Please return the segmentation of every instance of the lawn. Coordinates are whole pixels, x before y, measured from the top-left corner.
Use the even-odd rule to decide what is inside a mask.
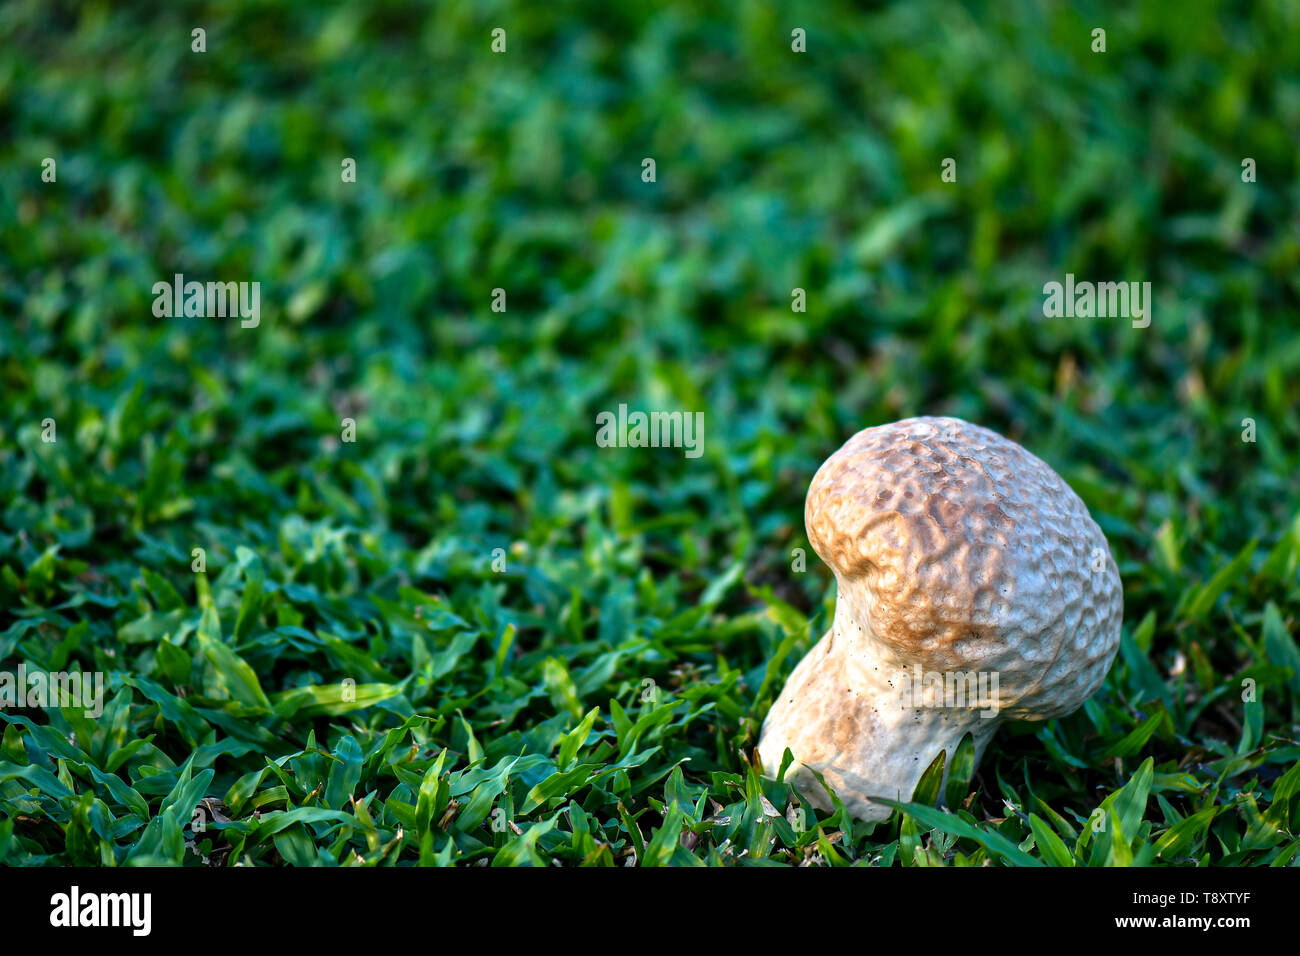
[[[797,2],[321,5],[303,2],[172,5],[14,0],[0,7],[0,587],[0,673],[100,674],[103,713],[76,706],[0,708],[0,865],[36,865],[1300,865],[1300,9],[1294,2],[1102,4]],[[917,415],[954,415],[1006,434],[1049,463],[1079,493],[1107,537],[1124,585],[1123,644],[1101,691],[1068,718],[1003,727],[977,769],[956,753],[884,824],[818,810],[752,764],[760,725],[787,675],[830,625],[836,585],[805,537],[803,499],[818,465],[859,429]],[[597,443],[597,415],[620,408],[703,413],[700,454]],[[1076,279],[1152,283],[1151,320],[1045,315],[1044,283]],[[184,281],[259,283],[258,321],[160,309],[155,285]]]

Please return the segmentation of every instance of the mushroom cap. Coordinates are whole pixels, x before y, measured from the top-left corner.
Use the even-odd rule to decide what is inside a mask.
[[[1122,617],[1122,595],[1118,571],[1103,534],[1073,490],[1044,462],[998,433],[953,417],[918,417],[864,430],[851,437],[816,473],[806,498],[805,521],[811,545],[837,576],[840,601],[853,605],[849,620],[860,621],[898,664],[930,671],[997,672],[1002,716],[1015,719],[1047,719],[1073,711],[1100,686],[1118,647]]]

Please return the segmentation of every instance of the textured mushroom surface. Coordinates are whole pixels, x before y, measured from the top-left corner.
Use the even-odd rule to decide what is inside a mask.
[[[807,768],[816,769],[860,819],[884,819],[890,808],[867,800],[871,795],[907,800],[921,774],[941,749],[951,756],[964,733],[973,734],[977,760],[1002,719],[1045,719],[1070,713],[1099,688],[1118,648],[1122,615],[1122,587],[1104,536],[1077,495],[1048,465],[1011,440],[960,419],[923,417],[860,431],[824,463],[813,479],[806,499],[805,520],[810,542],[838,579],[837,607],[831,629],[797,667],[766,718],[758,750],[766,772],[776,774],[787,746],[796,760],[785,776],[817,806],[830,802]]]

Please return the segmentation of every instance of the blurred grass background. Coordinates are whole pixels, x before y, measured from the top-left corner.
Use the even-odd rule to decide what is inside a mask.
[[[113,709],[93,725],[61,713],[7,717],[0,768],[0,860],[7,862],[725,862],[738,858],[792,862],[1020,862],[999,843],[901,817],[871,831],[834,816],[798,833],[764,809],[793,799],[744,763],[773,692],[829,620],[834,588],[802,533],[802,497],[818,464],[857,429],[917,414],[952,414],[1004,432],[1050,463],[1082,496],[1109,538],[1125,583],[1125,651],[1098,699],[1073,718],[999,735],[976,779],[947,805],[1049,861],[1027,814],[1049,820],[1079,862],[1130,863],[1168,834],[1161,861],[1288,862],[1298,850],[1296,599],[1299,593],[1300,7],[1288,2],[1142,4],[950,3],[468,4],[70,4],[16,0],[0,17],[0,636],[0,665],[108,671]],[[595,413],[619,405],[705,412],[705,455],[596,448]],[[1151,281],[1153,322],[1042,317],[1042,285],[1070,273],[1094,281]],[[153,317],[151,288],[173,277],[261,282],[262,321]],[[1103,845],[1082,824],[1108,791],[1141,789],[1143,810]],[[221,825],[191,833],[185,801],[221,801]],[[1243,674],[1261,686],[1253,706],[1239,701]],[[341,418],[357,421],[357,442],[339,443]],[[808,573],[791,572],[793,549],[809,550]],[[202,546],[209,572],[190,572],[191,548]],[[807,30],[807,54],[790,51],[793,28]],[[356,159],[357,182],[340,182],[342,158]],[[943,158],[957,160],[957,183],[940,181]],[[807,290],[807,313],[790,311],[793,288]],[[490,52],[494,27],[506,29],[507,53]],[[57,160],[57,183],[41,182],[43,158]],[[207,53],[191,52],[193,28],[206,29]],[[1106,53],[1091,52],[1093,28],[1107,30]],[[1255,831],[1272,812],[1276,841]]]

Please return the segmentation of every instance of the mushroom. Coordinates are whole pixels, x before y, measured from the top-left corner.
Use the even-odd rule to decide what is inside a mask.
[[[776,776],[788,747],[794,759],[784,777],[814,805],[829,810],[828,795],[809,770],[819,771],[856,818],[883,821],[891,810],[871,797],[909,800],[922,774],[941,750],[950,758],[965,734],[971,733],[977,763],[1002,719],[1045,720],[1075,711],[1100,686],[1118,649],[1122,617],[1122,585],[1105,537],[1073,490],[1048,465],[1006,437],[954,417],[920,417],[862,430],[820,466],[806,496],[805,521],[810,543],[837,578],[838,597],[831,629],[798,664],[765,720],[757,752],[765,773]]]

